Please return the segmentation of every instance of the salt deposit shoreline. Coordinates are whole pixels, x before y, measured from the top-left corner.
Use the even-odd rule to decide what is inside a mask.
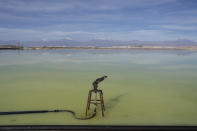
[[[104,47],[88,46],[45,46],[29,47],[16,46],[4,45],[0,45],[0,50],[46,50],[63,49],[129,49],[133,50],[131,49],[144,50],[186,50],[197,51],[197,46],[118,46]]]

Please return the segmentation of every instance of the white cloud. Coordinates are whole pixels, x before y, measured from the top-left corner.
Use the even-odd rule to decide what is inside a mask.
[[[83,36],[87,37],[88,36],[92,36],[92,37],[97,34],[102,34],[99,32],[92,32],[76,31],[67,32],[63,31],[44,31],[40,30],[24,29],[14,29],[4,28],[0,28],[0,40],[40,40],[44,38],[45,39],[51,40],[58,39],[62,39],[69,35],[70,36],[76,36],[78,37]],[[66,37],[66,38],[71,39],[70,37]]]
[[[197,39],[195,35],[185,35],[168,31],[154,30],[138,30],[123,32],[98,32],[78,31],[68,31],[70,32],[62,31],[48,30],[46,31],[42,30],[22,29],[14,29],[4,28],[0,28],[0,40],[39,40],[43,39],[43,38],[48,40],[63,39],[67,38],[68,39],[73,38],[71,39],[78,40],[88,40],[98,38],[116,40],[135,40],[154,41],[161,41],[170,40],[183,39],[187,39],[197,41]]]
[[[72,40],[72,38],[68,36],[66,36],[65,39],[68,40]]]
[[[42,36],[39,36],[43,33],[32,30],[28,29],[14,29],[4,28],[0,28],[0,40],[28,40],[28,39],[32,40],[32,38],[39,38],[39,40],[43,38]]]
[[[161,25],[160,27],[162,28],[176,30],[197,30],[197,26],[186,26],[172,25]]]
[[[180,34],[180,33],[168,31],[158,30],[135,30],[137,31],[132,31],[129,33],[127,34],[131,37],[129,38],[140,40],[155,41],[161,41],[172,40],[181,39],[179,38],[183,39],[187,39],[196,41],[197,39],[195,35]]]
[[[157,0],[123,0],[125,1],[119,0],[93,0],[89,1],[85,0],[70,0],[72,1],[64,0],[58,0],[54,1],[46,0],[48,1],[40,0],[27,1],[17,0],[6,0],[4,1],[0,1],[0,6],[2,9],[6,9],[18,11],[33,11],[37,12],[40,11],[49,12],[66,11],[79,9],[92,10],[114,10],[127,7],[142,7],[159,5],[167,3],[175,2],[177,0],[167,0],[163,1]]]
[[[43,41],[47,41],[47,39],[45,38],[40,39]]]
[[[0,5],[1,5],[0,7],[3,9],[7,9],[17,11],[31,11],[36,12],[41,11],[50,12],[54,12],[61,11],[67,9],[72,9],[73,7],[72,3],[67,3],[57,2],[41,1],[36,0],[32,1],[26,1],[16,0],[18,1],[12,0],[8,0],[6,1],[0,1]]]

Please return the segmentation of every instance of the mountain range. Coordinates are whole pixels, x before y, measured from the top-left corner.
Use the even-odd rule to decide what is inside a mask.
[[[185,39],[179,39],[172,41],[145,41],[135,40],[127,41],[115,40],[111,40],[95,39],[87,41],[79,41],[67,39],[62,39],[58,40],[54,40],[48,41],[44,40],[38,41],[18,41],[14,40],[6,41],[0,40],[0,45],[14,45],[28,47],[45,46],[73,46],[71,47],[79,46],[83,47],[88,46],[105,47],[118,46],[197,46],[197,42]]]

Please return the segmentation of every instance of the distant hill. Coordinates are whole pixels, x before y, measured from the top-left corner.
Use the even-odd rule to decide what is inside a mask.
[[[85,41],[80,41],[64,39],[59,39],[61,40],[45,41],[22,41],[20,42],[15,40],[9,41],[4,41],[0,40],[0,45],[14,45],[27,47],[44,46],[94,46],[101,47],[118,46],[129,46],[127,45],[136,46],[192,46],[196,45],[197,47],[197,42],[192,41],[190,40],[184,39],[180,39],[172,41],[146,41],[134,40],[128,41],[114,40],[110,40],[94,39],[89,41],[83,42]]]

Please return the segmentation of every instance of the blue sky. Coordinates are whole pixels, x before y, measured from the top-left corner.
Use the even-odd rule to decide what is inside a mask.
[[[0,0],[0,40],[45,40],[70,39],[84,41],[95,39],[120,40],[134,40],[157,41],[164,41],[180,39],[187,39],[197,41],[197,0]]]

